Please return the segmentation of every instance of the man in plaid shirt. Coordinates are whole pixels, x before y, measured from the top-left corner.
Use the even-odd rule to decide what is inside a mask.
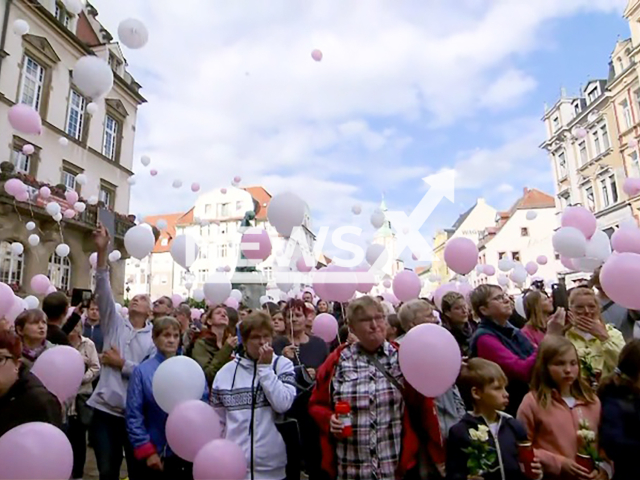
[[[358,340],[354,345],[343,345],[332,353],[317,373],[316,384],[310,402],[310,412],[321,428],[322,468],[331,477],[340,480],[398,480],[415,474],[420,441],[425,442],[433,462],[440,466],[444,461],[444,452],[434,401],[423,397],[404,381],[399,365],[397,348],[385,340],[386,320],[381,304],[371,297],[361,297],[350,304],[347,313],[349,327]],[[342,423],[334,413],[335,402],[347,402],[351,408],[353,436],[341,439]]]

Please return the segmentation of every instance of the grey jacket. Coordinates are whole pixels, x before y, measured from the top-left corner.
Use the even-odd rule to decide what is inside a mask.
[[[135,367],[145,359],[154,355],[156,350],[152,338],[152,326],[150,322],[142,329],[136,330],[129,321],[117,313],[110,284],[109,273],[108,269],[98,269],[96,273],[96,284],[95,293],[100,315],[100,323],[104,341],[103,352],[116,347],[126,362],[122,371],[109,366],[103,366],[97,387],[89,400],[88,405],[104,412],[123,417],[125,409],[128,380]]]
[[[448,436],[450,428],[459,422],[466,413],[465,406],[457,386],[455,385],[442,395],[436,398],[435,400],[442,438],[446,439]]]

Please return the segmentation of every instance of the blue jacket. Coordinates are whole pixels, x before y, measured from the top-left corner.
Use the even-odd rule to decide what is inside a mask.
[[[600,431],[600,445],[614,464],[614,475],[613,480],[635,480],[639,478],[637,457],[640,450],[640,395],[625,386],[618,386],[609,383],[600,394],[602,405],[602,413]]]
[[[128,436],[133,447],[136,458],[140,460],[145,459],[156,453],[163,458],[173,455],[167,443],[165,432],[165,427],[168,416],[160,407],[154,399],[152,387],[153,376],[160,365],[167,358],[158,351],[155,356],[142,362],[134,369],[128,385],[125,420]],[[203,402],[208,402],[208,389],[205,381],[202,398]]]
[[[496,450],[497,458],[493,468],[481,476],[485,480],[526,480],[525,475],[521,472],[518,460],[518,442],[527,441],[527,433],[521,423],[509,415],[499,412],[499,422],[497,444],[492,434],[489,434],[489,445]],[[447,442],[446,470],[447,474],[447,480],[466,480],[469,474],[467,464],[469,455],[462,451],[472,445],[468,429],[477,429],[479,425],[487,425],[483,417],[478,417],[468,412],[462,420],[451,428]]]
[[[103,345],[104,341],[100,323],[93,326],[87,322],[84,325],[83,336],[90,339],[95,343],[96,349],[99,354],[103,352]]]

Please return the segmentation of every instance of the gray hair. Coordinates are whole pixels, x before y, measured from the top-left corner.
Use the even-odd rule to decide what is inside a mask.
[[[407,332],[415,325],[415,321],[419,313],[425,310],[432,310],[432,307],[426,301],[419,299],[415,299],[403,304],[399,310],[398,316],[403,329]]]
[[[160,336],[165,331],[171,328],[175,328],[176,330],[180,331],[180,323],[173,317],[166,316],[153,320],[153,327],[152,336],[154,339]]]

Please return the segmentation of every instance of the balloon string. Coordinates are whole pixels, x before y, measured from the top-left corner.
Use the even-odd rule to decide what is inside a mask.
[[[21,224],[23,222],[22,218],[18,210],[17,205],[15,199],[13,200],[14,208],[15,210]]]

